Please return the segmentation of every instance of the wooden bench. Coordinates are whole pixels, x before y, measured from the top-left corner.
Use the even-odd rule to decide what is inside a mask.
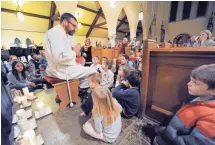
[[[184,100],[190,97],[188,92],[187,85],[190,79],[190,75],[192,70],[197,67],[206,64],[210,64],[215,63],[215,47],[202,47],[197,48],[193,47],[174,47],[170,48],[167,44],[167,48],[156,48],[156,43],[153,41],[149,41],[145,40],[144,43],[145,49],[144,47],[143,58],[142,74],[141,91],[141,95],[142,113],[146,115],[159,121],[163,121],[164,118],[168,118],[178,110]]]
[[[64,80],[58,79],[59,78],[54,78],[47,76],[44,78],[55,87],[54,88],[56,93],[56,98],[61,100],[59,108],[61,111],[65,109],[70,102],[68,89],[67,84],[68,83]],[[72,100],[73,103],[80,103],[81,101],[80,102],[80,97],[78,95],[78,91],[79,81],[77,80],[70,80],[69,83],[70,88],[71,92]]]

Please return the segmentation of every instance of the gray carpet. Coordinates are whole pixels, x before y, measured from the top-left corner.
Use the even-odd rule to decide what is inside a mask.
[[[58,105],[54,102],[55,97],[55,93],[52,89],[47,90],[38,90],[36,94],[39,98],[35,100],[32,105],[33,110],[37,110],[37,105],[36,107],[37,102],[42,101],[46,105],[50,106],[54,113],[50,115],[44,117],[37,120],[37,129],[35,130],[37,134],[41,134],[43,138],[46,145],[104,145],[108,144],[93,138],[84,133],[82,129],[82,125],[91,117],[78,117],[82,110],[81,111],[80,105],[76,105],[72,108],[68,108],[63,111],[59,112],[58,109]],[[128,120],[122,119],[122,131],[117,141],[112,145],[150,145],[150,139],[144,135],[141,131],[142,125],[148,122],[152,122],[146,118],[139,119],[135,117]]]

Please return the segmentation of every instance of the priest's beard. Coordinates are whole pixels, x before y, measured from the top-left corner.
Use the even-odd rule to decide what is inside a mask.
[[[67,32],[70,36],[74,36],[73,35],[75,32],[75,30],[70,30],[72,31]]]
[[[71,29],[70,28],[68,24],[66,27],[66,31],[68,35],[69,34],[70,36],[74,36],[72,35],[74,34],[76,30],[74,28],[73,30]]]

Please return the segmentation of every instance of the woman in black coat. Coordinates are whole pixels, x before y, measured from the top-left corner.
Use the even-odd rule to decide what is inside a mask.
[[[89,38],[88,37],[85,41],[85,45],[82,47],[81,51],[82,55],[85,59],[85,66],[90,66],[92,63],[92,51],[91,53],[92,49],[91,42]]]

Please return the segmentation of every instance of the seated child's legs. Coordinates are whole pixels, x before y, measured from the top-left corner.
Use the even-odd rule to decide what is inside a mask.
[[[153,145],[168,145],[160,136],[156,136],[153,142]]]
[[[91,94],[89,93],[83,102],[82,101],[81,107],[83,110],[85,114],[85,115],[89,115],[91,113],[93,106],[93,102]]]
[[[130,116],[126,115],[126,114],[123,110],[121,113],[121,117],[125,119],[130,119],[134,116]]]
[[[83,129],[85,133],[93,137],[104,141],[104,137],[102,132],[100,133],[96,133],[94,129],[91,124],[92,123],[87,122],[83,125]]]
[[[88,88],[79,88],[81,87],[78,88],[79,94],[78,95],[81,99],[81,103],[83,103],[83,102],[87,96],[88,94],[87,90],[88,92]]]

